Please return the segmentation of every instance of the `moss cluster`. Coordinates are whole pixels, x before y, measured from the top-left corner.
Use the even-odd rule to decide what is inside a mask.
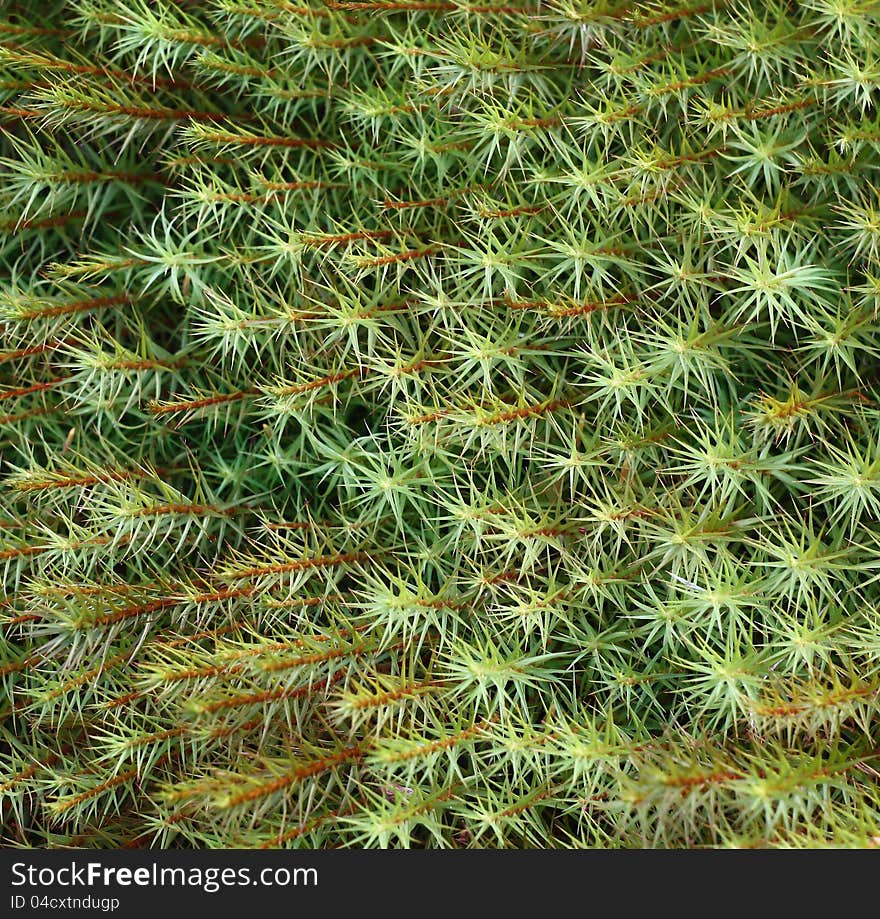
[[[869,0],[484,0],[14,0],[0,4],[0,675],[0,803],[6,846],[411,847],[871,846],[880,843],[876,716],[880,689],[880,3]]]

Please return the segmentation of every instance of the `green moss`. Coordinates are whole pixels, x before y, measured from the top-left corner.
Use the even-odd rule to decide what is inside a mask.
[[[876,750],[880,641],[880,189],[880,4],[869,0],[490,3],[285,0],[5,2],[0,28],[0,566],[4,577],[0,613],[0,797],[6,845],[550,847],[873,846],[880,812]]]

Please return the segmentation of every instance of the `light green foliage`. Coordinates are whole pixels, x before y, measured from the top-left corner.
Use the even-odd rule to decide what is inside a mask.
[[[462,0],[12,0],[0,4],[0,676],[0,801],[3,843],[11,846],[407,847],[874,846],[880,841],[877,734],[880,651],[880,3],[863,0],[570,0],[469,3]]]

